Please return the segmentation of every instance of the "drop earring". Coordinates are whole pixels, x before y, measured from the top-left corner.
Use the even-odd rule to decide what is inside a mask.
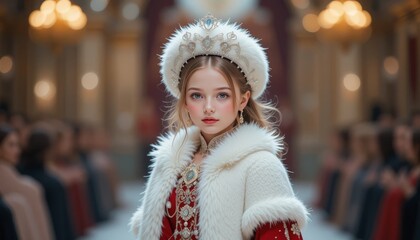
[[[244,122],[243,114],[243,110],[240,111],[239,124],[243,124]]]

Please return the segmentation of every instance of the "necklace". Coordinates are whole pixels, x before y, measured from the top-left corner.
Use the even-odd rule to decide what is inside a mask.
[[[195,240],[199,238],[198,223],[198,219],[199,211],[197,203],[197,198],[198,194],[197,189],[197,184],[199,180],[200,170],[200,166],[192,161],[182,172],[176,184],[175,195],[175,208],[172,214],[169,212],[172,208],[172,204],[170,200],[167,201],[166,206],[166,213],[169,218],[174,219],[175,217],[175,227],[173,235],[170,239]],[[197,152],[201,154],[204,159],[215,146],[219,144],[226,135],[233,131],[231,130],[213,138],[207,145],[207,143],[202,135],[200,135],[201,144]]]
[[[171,215],[169,212],[172,206],[170,201],[167,202],[166,207],[167,216],[171,218],[175,217],[176,223],[175,230],[173,235],[173,239],[179,239],[178,236],[183,240],[187,240],[198,239],[198,209],[196,201],[197,199],[197,192],[196,187],[199,179],[200,167],[195,164],[196,163],[191,163],[181,174],[181,176],[178,180],[176,187],[175,212]]]

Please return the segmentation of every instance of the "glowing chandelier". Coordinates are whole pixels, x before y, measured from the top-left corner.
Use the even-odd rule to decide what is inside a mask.
[[[358,42],[367,40],[370,36],[372,19],[370,14],[362,8],[361,4],[357,1],[351,0],[334,0],[329,3],[326,8],[319,13],[319,15],[311,14],[307,14],[303,19],[303,26],[307,31],[317,33],[321,39],[340,43],[344,46],[348,46],[351,42]]]
[[[32,11],[29,17],[30,31],[31,36],[35,39],[57,43],[66,43],[75,41],[78,37],[78,35],[85,26],[87,22],[87,18],[85,14],[79,6],[71,3],[69,0],[45,0],[41,5],[39,10]]]
[[[318,22],[321,28],[319,32],[324,38],[340,42],[344,44],[347,44],[351,42],[363,41],[368,39],[370,35],[371,16],[368,12],[364,10],[358,1],[350,0],[341,0],[343,1],[333,0],[318,16]]]

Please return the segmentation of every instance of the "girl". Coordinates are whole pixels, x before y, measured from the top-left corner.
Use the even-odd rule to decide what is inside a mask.
[[[132,231],[142,240],[193,239],[211,240],[242,239],[302,239],[300,228],[307,222],[307,211],[303,204],[295,197],[285,168],[277,156],[281,154],[284,144],[281,137],[274,133],[270,114],[274,108],[258,100],[264,91],[268,81],[268,64],[266,54],[257,41],[245,30],[240,28],[235,24],[223,23],[208,14],[198,22],[176,32],[165,47],[161,63],[161,71],[164,83],[168,91],[176,98],[168,119],[172,132],[160,138],[150,155],[153,159],[152,171],[148,181],[141,206],[134,214],[130,223]]]

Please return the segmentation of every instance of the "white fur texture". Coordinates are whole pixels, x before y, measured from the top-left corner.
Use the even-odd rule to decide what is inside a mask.
[[[283,139],[253,124],[244,124],[238,128],[224,139],[204,160],[198,186],[198,205],[200,213],[199,224],[200,240],[250,239],[255,229],[261,224],[283,220],[296,220],[302,228],[307,221],[308,213],[305,207],[294,195],[286,170],[276,154],[283,149]],[[158,240],[161,234],[162,222],[165,212],[165,204],[172,190],[175,186],[177,177],[184,168],[191,162],[194,152],[199,144],[199,130],[195,127],[191,127],[186,131],[182,131],[175,135],[171,134],[161,137],[154,151],[150,154],[153,158],[153,169],[149,178],[142,203],[137,212],[133,216],[130,223],[132,231],[136,234],[137,239]]]
[[[269,80],[269,68],[266,53],[259,43],[259,40],[255,39],[248,31],[242,28],[237,24],[233,24],[226,22],[221,22],[218,27],[208,32],[200,27],[199,20],[197,22],[179,29],[171,36],[164,48],[160,64],[161,67],[160,72],[162,76],[162,82],[165,84],[166,88],[174,97],[179,98],[179,93],[178,84],[181,70],[186,61],[196,56],[205,55],[217,55],[231,60],[241,68],[252,88],[252,97],[257,98],[262,95]],[[207,35],[215,41],[213,45],[209,50],[203,46],[203,40]],[[227,51],[223,51],[221,43],[228,43],[230,47]],[[229,39],[227,35],[234,32],[236,39]],[[190,43],[194,43],[195,49],[189,49],[185,46],[191,46]],[[189,32],[190,38],[187,40],[183,37]],[[239,49],[234,45],[239,44]]]

